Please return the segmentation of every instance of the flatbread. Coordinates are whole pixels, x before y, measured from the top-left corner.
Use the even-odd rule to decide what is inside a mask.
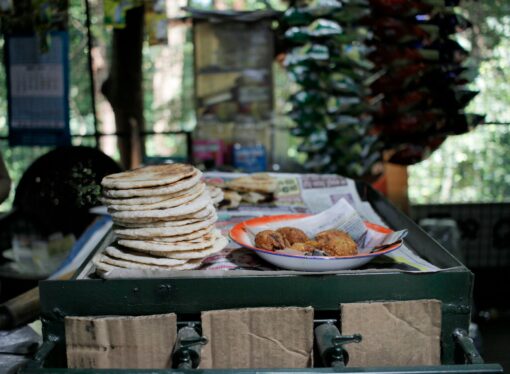
[[[94,260],[93,263],[95,265],[96,269],[96,273],[102,274],[103,273],[107,273],[109,272],[117,269],[117,267],[105,263],[98,260]]]
[[[105,197],[114,198],[144,197],[166,195],[189,189],[198,184],[203,174],[197,170],[195,174],[189,177],[180,180],[171,184],[159,186],[143,188],[123,189],[103,189],[103,193]]]
[[[223,191],[220,188],[213,186],[208,185],[207,188],[210,194],[212,200],[215,205],[222,201],[224,197]]]
[[[240,177],[229,181],[225,183],[226,187],[237,191],[244,192],[257,192],[265,194],[270,194],[276,192],[278,187],[278,180],[266,173],[258,173],[247,176]]]
[[[106,255],[100,257],[98,262],[119,268],[130,269],[155,270],[189,270],[200,266],[199,262],[188,263],[184,262],[183,264],[174,266],[169,266],[151,265],[133,262],[124,260],[116,259]]]
[[[115,210],[122,211],[130,211],[149,210],[170,208],[179,206],[194,200],[204,193],[205,187],[205,183],[200,183],[193,188],[193,192],[185,193],[178,196],[173,197],[169,199],[154,203],[150,204],[138,204],[134,205],[120,204],[110,204],[108,207]]]
[[[160,270],[167,271],[172,271],[191,270],[195,269],[201,266],[201,260],[190,260],[181,265],[178,265],[171,268],[158,269],[142,269],[148,271],[155,270],[162,271]],[[125,267],[116,266],[109,264],[105,263],[98,260],[93,262],[95,266],[97,274],[102,275],[115,270],[122,270],[124,271],[129,270]],[[140,271],[141,269],[133,269]]]
[[[165,266],[171,266],[182,265],[187,261],[178,259],[162,258],[152,257],[134,252],[131,252],[120,250],[112,246],[110,246],[105,249],[105,253],[110,257],[122,260],[139,263],[152,265]]]
[[[153,204],[161,202],[166,200],[176,198],[188,194],[192,194],[199,191],[203,188],[203,183],[198,183],[189,189],[169,194],[153,196],[143,197],[121,198],[113,198],[103,197],[100,199],[103,204],[108,205],[140,205]]]
[[[214,225],[205,228],[185,235],[176,236],[162,237],[155,237],[152,241],[156,242],[167,243],[184,242],[186,241],[196,243],[200,242],[204,240],[209,240],[211,239],[210,235],[214,229]]]
[[[216,197],[212,198],[211,199],[214,205],[215,205],[219,204],[222,200],[223,202],[223,194],[217,196]]]
[[[128,189],[161,186],[174,183],[184,178],[189,177],[195,174],[197,170],[193,166],[184,164],[163,164],[143,167],[128,171],[109,175],[104,177],[101,183],[103,187],[113,189]]]
[[[196,238],[199,232],[209,228],[209,231],[216,221],[216,217],[213,218],[192,223],[187,225],[162,227],[153,227],[131,228],[115,228],[114,233],[121,238],[145,238],[168,237],[181,237],[184,235],[195,234]]]
[[[183,260],[188,259],[202,259],[219,252],[225,248],[228,243],[228,239],[220,235],[215,240],[212,246],[201,250],[183,251],[177,252],[173,252],[165,253],[165,257],[175,259],[179,259]]]
[[[126,222],[125,220],[113,217],[113,222],[119,226],[123,226],[128,224],[132,227],[158,227],[164,222],[169,221],[167,222],[173,221],[177,222],[188,219],[204,219],[210,216],[215,211],[211,201],[211,204],[199,211],[191,214],[186,214],[182,216],[166,217],[159,220],[153,219],[145,220],[141,218],[136,220],[131,218],[131,220]]]
[[[162,230],[161,228],[149,229],[144,229],[149,231],[145,231],[137,235],[132,235],[135,233],[132,233],[129,235],[116,234],[118,238],[122,239],[133,240],[148,240],[158,242],[173,242],[192,241],[196,241],[211,233],[215,225],[212,224],[192,232],[180,235],[179,234],[166,236],[160,234],[164,233],[156,230]],[[154,232],[158,235],[151,235],[151,232]],[[140,231],[136,232],[139,233]]]
[[[159,221],[168,218],[173,218],[192,214],[200,211],[212,203],[208,193],[206,191],[196,199],[177,207],[162,209],[150,210],[128,211],[124,211],[108,210],[114,220],[118,219],[125,222],[146,222]]]
[[[221,188],[215,186],[209,185],[207,185],[207,189],[209,190],[211,197],[213,197],[219,195],[221,192],[222,191]]]
[[[200,222],[207,221],[212,221],[216,222],[218,217],[216,212],[210,212],[206,217],[200,218],[184,218],[177,220],[154,221],[149,223],[145,223],[137,222],[139,223],[127,222],[120,222],[117,220],[115,221],[119,224],[115,227],[118,229],[133,228],[155,228],[174,227],[178,227]]]
[[[241,195],[238,192],[234,191],[224,191],[224,196],[222,202],[224,204],[220,204],[220,207],[227,209],[230,208],[238,208],[242,199]]]
[[[268,195],[261,194],[257,192],[246,192],[240,194],[243,202],[244,201],[253,204],[258,204],[256,203],[267,201],[268,199]]]
[[[125,247],[133,249],[137,251],[144,252],[150,251],[155,253],[160,252],[165,253],[163,252],[183,251],[198,250],[207,248],[213,245],[214,239],[198,241],[198,240],[192,242],[188,241],[181,242],[167,243],[153,241],[133,240],[123,239],[119,239],[118,244]]]

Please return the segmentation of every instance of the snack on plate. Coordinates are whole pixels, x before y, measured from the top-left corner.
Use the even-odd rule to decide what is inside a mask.
[[[216,211],[213,204],[223,199],[221,189],[207,186],[201,181],[201,172],[192,166],[181,164],[166,164],[146,167],[107,176],[102,180],[103,192],[103,201],[107,206],[114,222],[114,232],[119,240],[93,261],[99,272],[121,268],[128,269],[155,270],[189,270],[199,267],[203,259],[222,250],[229,243],[214,226],[217,219]]]
[[[276,231],[272,230],[265,230],[258,233],[255,237],[255,244],[257,247],[269,250],[278,250],[286,248],[290,246],[289,242],[286,239],[282,234]]]
[[[307,240],[309,241],[302,242],[298,242],[291,245],[290,249],[293,249],[302,252],[306,253],[310,253],[316,250],[320,249],[320,243],[313,241]]]
[[[337,230],[328,230],[320,233],[316,235],[316,240],[321,244],[321,249],[325,252],[330,256],[349,256],[357,254],[357,245],[351,237],[347,233]]]
[[[349,256],[358,254],[356,242],[345,232],[333,229],[324,231],[317,234],[314,240],[310,240],[302,230],[292,227],[283,227],[276,230],[265,230],[256,234],[255,239],[255,243],[256,247],[268,250],[273,250],[291,249],[302,252],[306,255],[330,256],[334,257]]]
[[[301,230],[296,228],[290,227],[283,227],[276,230],[278,232],[284,236],[291,246],[296,243],[303,243],[309,240],[306,234]]]

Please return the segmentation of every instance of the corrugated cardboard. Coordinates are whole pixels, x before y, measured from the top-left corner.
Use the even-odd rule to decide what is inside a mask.
[[[422,365],[440,365],[441,303],[436,300],[416,300],[418,301],[361,303],[345,304],[341,305],[341,317],[342,335],[358,333],[362,335],[362,343],[352,343],[346,346],[349,356],[348,366],[399,366]]]
[[[313,308],[309,307],[305,308],[291,307],[287,308],[259,308],[210,311],[202,313],[202,323],[203,335],[209,339],[209,343],[203,347],[200,368],[306,368],[312,366],[313,336]]]
[[[176,338],[176,314],[164,314],[135,317],[114,316],[110,317],[65,317],[65,327],[67,350],[68,368],[166,368],[171,367],[171,354]]]

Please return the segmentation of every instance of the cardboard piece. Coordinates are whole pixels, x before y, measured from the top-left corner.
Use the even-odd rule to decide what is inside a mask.
[[[171,368],[171,354],[175,343],[177,331],[176,314],[168,314],[131,317],[119,316],[97,317],[66,317],[65,325],[67,360],[69,368]]]
[[[202,312],[202,325],[203,335],[209,339],[209,343],[202,348],[202,360],[199,368],[306,368],[312,366],[313,348],[313,308],[287,307],[289,308],[256,308]]]
[[[360,303],[341,304],[341,323],[343,335],[358,333],[362,335],[362,342],[349,344],[346,348],[349,354],[349,367],[364,366],[401,366],[424,365],[440,365],[441,302],[437,300],[415,300],[417,301]]]

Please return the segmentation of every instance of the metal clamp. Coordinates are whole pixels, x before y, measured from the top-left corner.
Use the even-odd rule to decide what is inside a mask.
[[[363,336],[357,334],[341,336],[337,327],[333,323],[329,322],[320,325],[315,328],[315,335],[319,352],[325,367],[342,367],[346,366],[349,360],[349,356],[347,351],[343,347],[345,344],[361,342]]]
[[[455,342],[460,348],[464,357],[465,362],[469,364],[482,364],[485,362],[477,350],[474,344],[472,339],[471,339],[466,331],[462,329],[455,329],[453,333],[453,337]]]
[[[200,362],[201,346],[207,344],[207,338],[200,336],[194,327],[193,323],[188,324],[190,325],[184,327],[179,330],[172,356],[172,367],[180,369],[193,369],[198,367]]]
[[[26,367],[32,369],[37,369],[42,368],[44,364],[46,359],[55,348],[60,341],[59,337],[52,334],[48,335],[48,340],[44,341],[37,352],[32,360],[27,363]]]

